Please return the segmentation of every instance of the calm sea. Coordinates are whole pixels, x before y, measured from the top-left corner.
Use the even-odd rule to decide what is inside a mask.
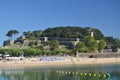
[[[107,80],[105,79],[112,80],[120,80],[120,64],[108,65],[108,64],[106,65],[89,65],[75,66],[77,65],[71,66],[66,66],[62,67],[64,66],[49,67],[45,66],[46,67],[26,67],[28,68],[20,67],[1,67],[0,70],[0,80]],[[111,77],[110,78],[110,79],[107,78]]]

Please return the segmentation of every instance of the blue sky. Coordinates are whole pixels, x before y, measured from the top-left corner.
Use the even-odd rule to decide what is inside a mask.
[[[39,30],[43,30],[50,27],[67,26],[72,26],[91,27],[96,28],[102,31],[102,33],[106,36],[112,36],[118,38],[120,38],[120,0],[0,0],[0,34],[0,45],[2,45],[3,41],[8,39],[5,35],[9,30],[13,30],[15,29],[19,31],[20,32],[18,36],[22,34],[22,32],[27,31]]]

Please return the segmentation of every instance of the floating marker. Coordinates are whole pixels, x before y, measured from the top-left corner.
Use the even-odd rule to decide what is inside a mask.
[[[105,73],[104,76],[105,77],[106,77]]]
[[[68,73],[71,74],[71,72]]]
[[[96,74],[93,75],[96,76]]]
[[[109,73],[106,73],[106,80],[110,80],[110,76],[111,77]]]
[[[80,74],[83,75],[83,73]]]
[[[101,77],[100,73],[99,76],[100,77]]]
[[[72,72],[73,75],[76,73]]]
[[[76,72],[76,75],[78,75],[78,72]]]
[[[91,76],[91,74],[88,75]]]
[[[67,71],[66,74],[68,73]]]

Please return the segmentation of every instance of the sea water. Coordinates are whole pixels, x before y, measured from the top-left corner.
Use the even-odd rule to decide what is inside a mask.
[[[111,80],[120,80],[120,64],[114,64],[110,65],[106,64],[108,65],[80,65],[68,66],[70,65],[66,66],[51,66],[35,67],[1,67],[0,70],[0,80],[108,80],[106,79]],[[107,73],[108,75],[108,76],[106,75]],[[110,79],[107,78],[110,77]]]

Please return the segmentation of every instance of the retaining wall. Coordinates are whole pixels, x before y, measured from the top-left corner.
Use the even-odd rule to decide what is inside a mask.
[[[78,53],[77,55],[78,57],[87,58],[91,56],[92,55],[96,55],[98,59],[99,58],[120,58],[120,53]]]

